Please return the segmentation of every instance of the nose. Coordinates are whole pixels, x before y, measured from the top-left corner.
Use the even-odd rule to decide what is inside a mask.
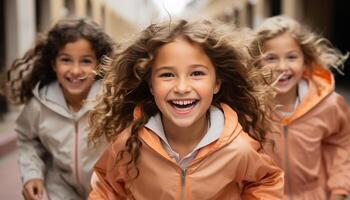
[[[278,66],[280,70],[282,70],[283,71],[288,69],[288,63],[283,59],[282,58],[279,62],[279,66]]]
[[[191,91],[191,86],[190,81],[186,78],[179,78],[174,88],[174,91],[181,94],[187,93]]]
[[[78,62],[75,62],[72,66],[70,70],[70,73],[76,76],[78,76],[82,75],[83,71],[82,68]]]

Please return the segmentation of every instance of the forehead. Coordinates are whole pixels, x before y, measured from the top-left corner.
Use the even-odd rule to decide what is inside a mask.
[[[75,41],[66,43],[59,51],[58,54],[63,54],[61,53],[70,54],[95,54],[92,44],[87,40],[82,38],[79,39]]]
[[[301,49],[301,48],[298,42],[291,34],[286,32],[278,35],[270,39],[266,40],[263,44],[263,49],[265,52],[268,51],[282,51],[280,52],[287,51],[292,51],[290,50],[300,51]]]
[[[186,66],[196,64],[208,65],[212,65],[210,59],[201,46],[193,42],[188,41],[187,39],[181,38],[177,38],[172,42],[168,43],[159,48],[157,52],[155,57],[154,66],[165,66],[163,65],[171,66],[184,65]]]

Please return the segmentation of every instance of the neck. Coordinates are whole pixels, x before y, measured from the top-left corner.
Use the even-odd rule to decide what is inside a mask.
[[[79,98],[66,98],[66,101],[69,109],[74,112],[78,112],[81,108],[82,107],[82,103],[83,99]]]
[[[87,93],[82,95],[73,95],[67,94],[67,93],[63,91],[66,102],[69,109],[70,110],[74,112],[78,112],[81,108],[83,103],[83,100],[87,98]]]
[[[275,104],[279,106],[278,109],[279,110],[285,112],[293,112],[294,110],[295,101],[296,101],[298,94],[297,85],[296,87],[289,92],[290,93],[282,94],[277,94],[275,98]]]
[[[204,117],[193,124],[189,127],[180,127],[173,125],[175,124],[167,123],[163,123],[165,134],[170,145],[174,151],[175,151],[182,157],[186,156],[187,154],[191,152],[200,141],[206,133],[208,128],[208,121],[205,115],[204,116]]]

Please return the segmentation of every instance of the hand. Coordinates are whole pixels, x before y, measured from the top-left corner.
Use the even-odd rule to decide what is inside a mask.
[[[43,196],[44,191],[44,187],[43,180],[41,179],[31,179],[24,184],[22,193],[25,199],[26,200],[41,200]]]
[[[345,200],[346,196],[337,194],[332,194],[329,199],[330,200]]]

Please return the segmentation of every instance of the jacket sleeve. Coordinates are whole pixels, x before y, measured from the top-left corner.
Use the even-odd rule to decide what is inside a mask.
[[[332,193],[345,195],[349,194],[350,190],[350,123],[350,114],[349,109],[343,97],[335,93],[334,94],[334,99],[329,103],[330,107],[327,111],[327,120],[329,123],[327,126],[328,130],[326,135],[322,142],[322,150],[328,176],[327,186]]]
[[[38,102],[33,98],[24,106],[21,112],[16,121],[16,125],[15,130],[17,133],[17,146],[19,153],[19,165],[21,173],[22,178],[22,182],[25,183],[31,179],[44,179],[45,168],[45,164],[42,158],[46,151],[42,145],[38,136],[38,132],[40,112],[40,106]]]
[[[118,169],[116,165],[116,154],[113,150],[113,146],[111,145],[105,151],[95,165],[93,173],[91,180],[91,186],[92,190],[89,196],[88,200],[117,200],[126,199],[126,192],[125,187],[124,189],[125,184],[123,180],[119,175]]]
[[[284,174],[283,172],[267,154],[258,151],[260,148],[260,144],[256,141],[249,137],[248,134],[244,134],[245,139],[250,142],[246,145],[244,155],[241,161],[241,166],[238,173],[242,174],[241,175],[242,191],[241,196],[243,200],[262,200],[266,199],[273,200],[279,200],[283,198]]]

